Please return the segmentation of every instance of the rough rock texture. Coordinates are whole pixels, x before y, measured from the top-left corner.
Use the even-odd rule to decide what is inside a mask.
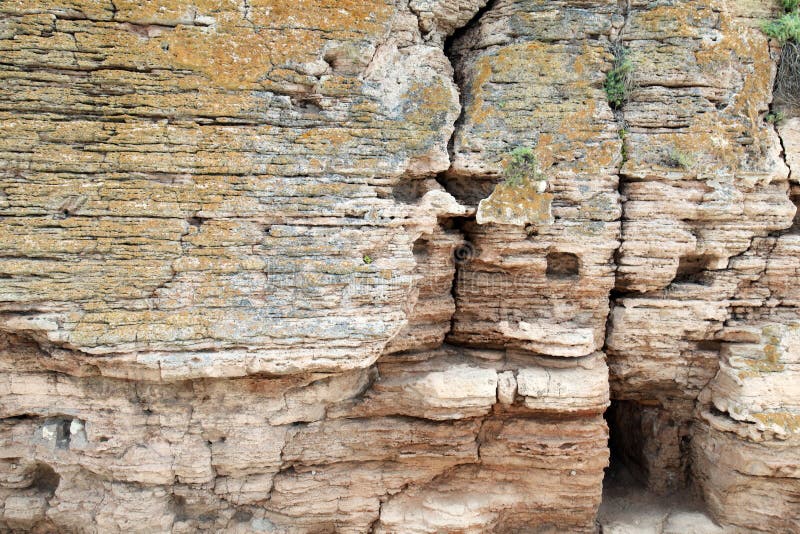
[[[172,1],[12,0],[0,5],[0,368],[0,529],[37,532],[593,532],[611,448],[657,494],[697,489],[722,530],[790,532],[800,530],[800,291],[796,288],[800,251],[796,204],[800,201],[800,119],[766,123],[779,48],[758,32],[759,21],[778,11],[769,0],[568,0]],[[620,110],[609,107],[603,85],[620,46],[627,49],[635,84]],[[501,182],[516,148],[532,148],[546,181],[540,188]],[[679,532],[695,519],[672,514],[664,532]]]
[[[798,236],[793,221],[796,210],[796,119],[780,127],[778,132],[762,121],[770,103],[776,52],[759,31],[744,26],[758,26],[753,2],[708,2],[674,3],[632,2],[620,39],[631,51],[638,86],[621,113],[626,125],[626,162],[620,171],[625,199],[614,304],[607,334],[613,397],[626,400],[621,430],[636,420],[632,446],[644,460],[649,488],[665,492],[691,475],[718,521],[747,530],[790,532],[799,529],[800,509],[797,462],[793,451],[798,438],[797,327],[800,316],[796,291]]]

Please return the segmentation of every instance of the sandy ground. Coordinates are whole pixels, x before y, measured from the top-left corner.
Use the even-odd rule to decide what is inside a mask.
[[[603,497],[598,516],[598,521],[602,534],[722,534],[729,531],[715,524],[704,508],[703,502],[688,491],[667,496],[660,496],[650,492],[635,478],[625,466],[616,461],[615,466],[610,469],[605,478]]]

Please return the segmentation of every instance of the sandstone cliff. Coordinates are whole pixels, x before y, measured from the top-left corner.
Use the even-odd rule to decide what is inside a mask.
[[[630,465],[651,493],[700,495],[719,529],[731,532],[800,532],[800,263],[800,117],[768,121],[781,47],[759,29],[782,8],[771,0],[300,0],[164,0],[8,0],[0,3],[0,366],[0,530],[27,532],[392,532],[594,532],[609,458]],[[546,181],[504,184],[515,150],[529,147]],[[608,102],[607,79],[623,60],[633,71],[624,101]]]

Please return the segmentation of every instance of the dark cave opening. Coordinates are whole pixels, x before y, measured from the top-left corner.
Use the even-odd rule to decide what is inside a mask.
[[[680,258],[676,276],[673,282],[677,283],[706,284],[706,274],[711,263],[715,258],[708,255],[700,255],[690,254]]]
[[[609,444],[610,462],[603,479],[603,495],[598,515],[601,533],[606,526],[613,525],[616,532],[680,532],[685,527],[680,518],[689,518],[696,532],[719,532],[691,478],[691,404],[678,399],[653,400],[613,400],[604,416],[609,428]],[[676,524],[670,524],[673,517]]]
[[[666,406],[657,401],[613,400],[605,415],[609,430],[610,467],[607,472],[614,476],[623,471],[640,485],[657,494],[665,495],[687,488],[689,481],[689,422],[691,418],[691,408],[682,404]]]
[[[604,486],[613,485],[623,483],[629,485],[633,482],[637,487],[645,488],[647,475],[642,464],[642,438],[640,429],[641,417],[640,412],[631,408],[631,402],[612,400],[610,405],[604,416],[609,429],[609,465],[606,469]]]

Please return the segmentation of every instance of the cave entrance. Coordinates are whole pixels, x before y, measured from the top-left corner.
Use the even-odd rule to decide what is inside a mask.
[[[691,402],[671,401],[666,405],[658,401],[613,400],[605,415],[609,430],[610,465],[606,470],[603,485],[603,496],[598,516],[600,528],[623,532],[645,532],[680,531],[680,519],[688,513],[697,524],[697,532],[718,532],[703,503],[690,488],[689,476]]]
[[[605,418],[609,429],[609,442],[610,462],[605,475],[604,486],[609,486],[609,490],[623,486],[634,486],[642,489],[646,487],[647,474],[643,459],[643,438],[641,434],[641,411],[637,409],[634,402],[613,400],[605,414]]]

